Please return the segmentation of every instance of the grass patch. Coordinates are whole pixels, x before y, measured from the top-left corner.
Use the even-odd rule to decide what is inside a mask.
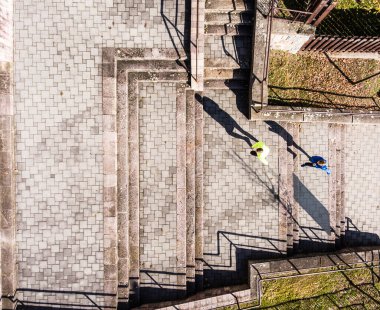
[[[339,9],[363,9],[369,11],[379,11],[380,13],[380,0],[363,0],[359,1],[355,0],[339,0],[337,5],[336,8]]]
[[[380,110],[380,61],[361,59],[329,59],[324,54],[316,53],[306,53],[292,54],[280,51],[271,51],[269,73],[269,101],[271,105],[277,105],[350,109]]]
[[[363,0],[359,1],[355,0],[338,0],[338,4],[329,14],[316,29],[316,33],[322,35],[355,36],[380,36],[380,0]],[[290,9],[302,11],[310,11],[309,4],[314,2],[308,0],[279,0],[278,5],[279,8]],[[281,18],[292,19],[296,17],[289,12],[282,10],[278,10],[277,16]]]
[[[361,304],[367,309],[379,309],[380,305],[380,297],[379,286],[372,283],[372,277],[370,269],[362,269],[319,275],[314,275],[263,282],[263,286],[262,309],[336,309]]]

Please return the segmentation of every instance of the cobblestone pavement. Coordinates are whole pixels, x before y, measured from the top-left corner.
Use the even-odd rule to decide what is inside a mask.
[[[346,136],[345,165],[346,191],[346,216],[349,222],[347,223],[346,240],[348,244],[357,245],[373,244],[374,243],[380,244],[380,227],[379,223],[380,215],[380,189],[379,185],[380,167],[377,160],[380,153],[380,146],[378,142],[380,135],[380,125],[354,125],[348,127]]]
[[[176,170],[176,83],[140,83],[140,90],[139,124],[140,132],[140,257],[141,297],[143,301],[153,297],[154,290],[159,290],[161,295],[165,294],[164,289],[175,289],[177,283],[176,274],[176,216],[177,206],[176,189],[177,183]],[[154,101],[155,111],[152,115],[151,105]],[[167,296],[160,296],[164,300]]]
[[[248,122],[237,109],[235,94],[227,90],[204,91],[205,124],[204,169],[205,179],[204,234],[205,286],[235,284],[243,280],[247,260],[277,255],[283,251],[283,242],[277,240],[286,240],[286,235],[281,235],[279,206],[278,191],[279,165],[286,165],[286,160],[278,155],[280,149],[286,148],[283,137],[267,122]],[[329,140],[333,135],[330,125],[326,123],[300,123],[298,137],[288,150],[298,158],[297,165],[289,173],[293,173],[294,199],[298,210],[295,227],[299,232],[299,242],[298,251],[321,251],[334,249],[335,236],[332,231],[335,226],[335,207],[331,207],[330,180],[334,185],[333,174],[328,176],[324,171],[300,165],[308,161],[308,156],[320,155],[329,160]],[[379,125],[362,124],[360,125],[347,125],[346,142],[335,141],[337,146],[346,145],[343,154],[346,182],[342,189],[346,195],[344,201],[346,215],[352,222],[346,232],[346,244],[379,244],[380,229],[378,223],[380,193],[376,181],[380,173],[374,159],[380,148],[376,142],[379,135]],[[249,143],[253,143],[255,139],[262,140],[270,147],[269,166],[264,168],[249,152]],[[332,161],[331,169],[335,170],[335,165]]]
[[[293,179],[295,190],[295,199],[299,205],[299,224],[300,248],[308,248],[317,251],[322,249],[319,247],[329,240],[330,232],[330,219],[328,205],[329,200],[328,193],[328,180],[329,176],[321,170],[309,167],[303,167],[298,169],[298,173],[294,175]],[[300,136],[300,141],[296,141],[305,151],[310,156],[318,155],[328,159],[328,124],[312,123],[306,123],[301,125]],[[300,164],[308,162],[308,157],[300,151],[300,156],[299,160]]]
[[[184,33],[184,1],[171,1],[149,0],[142,2],[118,0],[62,1],[24,1],[16,0],[14,4],[15,78],[15,97],[17,133],[16,154],[17,168],[19,172],[17,180],[17,235],[18,287],[27,288],[103,292],[103,222],[102,187],[103,183],[102,160],[102,90],[101,65],[102,47],[140,47],[173,48],[173,42],[181,48],[179,33]],[[46,293],[29,294],[20,292],[19,298],[60,302],[61,294],[49,298]],[[82,297],[78,297],[78,302],[82,302]],[[96,303],[102,298],[95,298]]]
[[[19,299],[40,302],[91,303],[84,295],[54,293],[48,290],[93,292],[104,293],[104,268],[103,193],[102,98],[101,55],[103,47],[173,48],[173,44],[181,50],[185,23],[184,1],[169,1],[147,0],[142,4],[135,1],[30,1],[15,0],[15,97],[16,116],[17,208],[17,287],[41,291],[19,292]],[[284,251],[284,236],[280,234],[278,193],[280,169],[283,158],[279,158],[279,149],[286,147],[284,139],[263,122],[248,122],[239,110],[242,104],[247,104],[246,94],[225,90],[208,90],[203,93],[204,123],[204,263],[205,287],[241,283],[246,279],[247,260],[277,256]],[[150,280],[172,285],[178,281],[175,274],[179,248],[176,232],[179,217],[175,213],[176,168],[175,83],[145,83],[140,86],[140,162],[141,226],[140,267],[141,285]],[[347,126],[345,157],[346,180],[345,197],[346,215],[350,220],[347,238],[358,244],[369,241],[379,243],[379,166],[377,162],[379,125],[362,125]],[[300,206],[299,214],[300,238],[306,244],[310,238],[317,241],[328,239],[330,225],[328,176],[321,171],[305,167],[296,170],[293,180],[297,186],[296,199]],[[299,144],[311,155],[328,155],[329,127],[325,124],[300,124]],[[250,154],[250,145],[256,140],[262,140],[270,147],[269,166],[265,167]],[[207,57],[220,57],[222,48],[220,39],[210,38],[211,48],[205,51]],[[102,297],[90,297],[97,304],[102,304]],[[308,158],[292,148],[300,157],[300,163]],[[149,271],[164,272],[153,276]],[[234,42],[226,42],[230,48]]]
[[[250,61],[250,57],[249,53],[251,45],[251,38],[247,36],[248,37],[228,36],[205,36],[205,58],[211,60],[219,60],[219,64],[222,66],[227,66],[226,61],[232,65],[239,64],[248,69]],[[206,67],[208,64],[206,60]],[[224,60],[224,63],[220,62]]]
[[[264,123],[249,122],[238,110],[236,106],[236,96],[232,91],[226,90],[204,92],[205,123],[204,128],[205,141],[204,150],[204,173],[205,177],[204,198],[204,234],[205,286],[239,283],[246,278],[247,258],[267,257],[278,254],[278,203],[276,199],[278,183],[278,165],[277,157],[278,135],[267,130],[268,126]],[[256,139],[264,141],[271,148],[271,152],[268,167],[263,166],[257,159],[250,154],[251,149],[249,143],[253,144]]]

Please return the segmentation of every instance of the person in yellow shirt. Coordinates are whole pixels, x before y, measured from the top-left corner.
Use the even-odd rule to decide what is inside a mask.
[[[253,152],[252,150],[251,154],[257,157],[264,165],[268,165],[268,161],[266,159],[270,151],[269,147],[265,145],[265,143],[261,141],[260,141],[252,145]]]

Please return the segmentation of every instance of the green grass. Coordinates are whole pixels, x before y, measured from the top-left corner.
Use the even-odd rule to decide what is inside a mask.
[[[348,109],[355,109],[380,110],[380,61],[361,59],[328,59],[323,53],[306,53],[292,54],[280,51],[271,51],[269,73],[269,100],[271,105],[284,105],[308,107],[318,107]]]
[[[380,0],[338,0],[338,4],[329,14],[316,29],[316,33],[322,35],[355,36],[380,36]],[[280,8],[284,8],[296,10],[305,11],[311,1],[309,0],[279,0],[278,5]],[[293,19],[292,14],[286,11],[278,10],[278,17]]]
[[[370,11],[374,10],[375,11],[379,11],[380,13],[380,0],[363,0],[359,1],[353,0],[339,0],[337,5],[336,8],[339,9],[362,9]]]
[[[359,304],[364,305],[366,309],[380,309],[380,287],[377,283],[375,286],[372,282],[371,270],[366,269],[355,270],[319,275],[315,275],[269,281],[264,281],[263,286],[262,309],[337,309],[340,307],[353,307]]]

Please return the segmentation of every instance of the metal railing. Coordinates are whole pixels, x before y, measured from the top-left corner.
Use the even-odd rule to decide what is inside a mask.
[[[304,11],[301,10],[291,9],[283,7],[277,7],[274,11],[275,17],[280,18],[288,19],[294,22],[296,21],[301,22],[315,26],[318,26],[327,16],[333,8],[337,5],[337,1],[323,0],[314,0],[308,5]]]
[[[272,28],[273,16],[275,4],[275,0],[270,0],[269,5],[269,9],[267,18],[269,19],[269,20],[267,24],[266,36],[267,34],[266,41],[265,59],[264,64],[264,74],[263,79],[261,85],[262,90],[261,91],[261,109],[263,108],[264,94],[264,85],[266,81],[267,83],[269,72],[270,51],[271,38]]]
[[[335,52],[363,52],[376,53],[380,52],[380,37],[369,37],[363,36],[343,37],[323,35],[311,38],[306,42],[302,48],[303,51]]]
[[[257,107],[256,104],[260,106],[260,110],[262,110],[264,105],[264,95],[267,79],[268,81],[269,70],[270,52],[271,34],[272,30],[273,14],[274,9],[276,0],[269,0],[267,1],[262,1],[257,3],[257,10],[264,16],[265,16],[268,21],[266,25],[265,36],[265,50],[263,71],[260,77],[254,74],[254,63],[252,63],[251,68],[251,73],[253,78],[251,78],[251,88],[256,79],[260,84],[261,89],[260,94],[260,99],[252,101],[253,105]]]

